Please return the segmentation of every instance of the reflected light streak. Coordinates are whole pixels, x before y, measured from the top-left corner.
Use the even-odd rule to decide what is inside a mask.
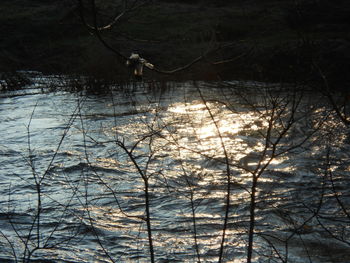
[[[184,147],[181,150],[181,158],[186,159],[204,158],[199,153],[210,156],[214,156],[217,158],[224,158],[224,153],[222,147],[222,141],[224,144],[227,152],[232,162],[244,162],[243,166],[247,166],[250,170],[260,162],[264,165],[270,157],[266,156],[262,159],[260,158],[265,146],[265,139],[263,135],[268,126],[268,122],[260,117],[259,114],[252,111],[234,112],[228,109],[223,105],[219,105],[215,103],[207,103],[211,112],[208,111],[205,104],[199,100],[195,100],[190,103],[176,103],[168,108],[168,112],[173,113],[168,116],[170,122],[172,118],[184,120],[177,125],[176,130],[176,135],[178,139],[178,144],[173,149],[177,147]],[[281,157],[272,160],[270,164],[277,167],[286,160]],[[280,169],[287,170],[286,166]]]
[[[258,163],[265,164],[269,159],[268,155],[261,159],[261,155],[264,149],[265,138],[260,134],[264,134],[267,125],[258,114],[250,111],[233,112],[222,105],[207,103],[211,110],[211,115],[204,104],[199,101],[194,101],[190,103],[173,103],[160,119],[152,123],[156,128],[159,123],[163,124],[168,128],[161,131],[161,136],[155,136],[152,149],[155,157],[148,165],[148,173],[155,173],[150,182],[155,183],[158,168],[161,167],[168,181],[169,185],[186,192],[187,184],[178,184],[185,178],[183,169],[191,179],[191,185],[197,189],[194,198],[201,200],[204,195],[208,203],[202,201],[196,212],[198,222],[206,222],[201,227],[213,237],[200,241],[201,245],[214,248],[220,244],[217,237],[221,230],[212,228],[221,221],[224,207],[220,205],[226,194],[222,186],[225,179],[225,158],[222,143],[224,143],[230,163],[247,167],[250,172],[254,170]],[[120,163],[112,158],[99,158],[99,167],[116,169],[124,172],[129,176],[111,177],[114,182],[121,180],[116,184],[127,184],[128,194],[119,200],[129,215],[142,216],[144,211],[142,191],[143,185],[131,162],[126,158],[129,166],[120,167]],[[189,205],[188,195],[176,196],[176,201],[165,203],[158,195],[169,195],[167,187],[162,188],[162,181],[158,181],[160,186],[153,194],[152,199],[155,217],[158,212],[164,213],[162,223],[165,229],[174,225],[173,219],[178,216],[177,206],[179,201]],[[125,216],[118,211],[111,209],[109,214],[103,213],[99,207],[92,207],[91,214],[95,217],[100,229],[109,233],[117,229],[123,234],[138,226],[141,222],[136,220],[130,225],[124,228],[119,227],[125,223]],[[118,129],[127,136],[137,138],[149,132],[147,129],[150,124],[146,122],[127,123],[124,127],[119,125]],[[155,238],[155,243],[158,247],[165,243],[169,247],[177,245],[178,236],[173,237],[170,228],[169,233],[165,232]],[[235,175],[235,180],[244,186],[251,181],[251,174],[232,165]],[[237,187],[235,191],[233,204],[242,204],[250,197],[246,192]],[[148,154],[148,141],[144,140],[135,149],[134,153],[143,157]],[[271,161],[270,165],[275,169],[288,169],[282,166],[286,160],[280,157]],[[247,209],[244,205],[237,205],[237,217]],[[274,183],[275,179],[268,176],[263,176],[260,181]],[[185,222],[191,222],[191,214],[181,211],[181,216],[189,219]],[[236,230],[230,230],[231,237],[235,235]],[[144,159],[138,158],[139,163],[144,163]],[[205,225],[210,225],[211,230],[207,229]],[[119,191],[125,188],[115,188]],[[184,229],[189,226],[183,224]],[[181,242],[188,242],[182,239]],[[177,183],[172,185],[172,181]],[[136,182],[138,187],[134,187]],[[155,225],[159,224],[154,221]]]

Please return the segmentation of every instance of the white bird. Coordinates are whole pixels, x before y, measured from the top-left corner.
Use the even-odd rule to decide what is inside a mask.
[[[150,69],[154,69],[154,65],[150,63],[146,60],[140,57],[140,55],[136,53],[131,53],[130,57],[127,59],[126,64],[129,67],[133,68],[133,72],[135,77],[138,78],[142,78],[143,74],[143,67],[145,66]]]

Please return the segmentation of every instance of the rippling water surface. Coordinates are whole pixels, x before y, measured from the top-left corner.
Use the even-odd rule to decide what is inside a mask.
[[[53,77],[19,91],[2,91],[0,99],[1,142],[0,147],[0,262],[13,262],[28,259],[39,262],[150,262],[149,238],[146,221],[146,199],[149,198],[150,221],[155,258],[155,262],[218,262],[227,202],[228,177],[230,181],[230,201],[222,262],[246,262],[249,230],[251,226],[251,199],[253,178],[258,178],[257,182],[253,252],[253,262],[350,262],[350,245],[349,146],[346,129],[328,109],[326,101],[322,97],[276,86],[248,82],[198,83],[141,84],[131,87],[111,87],[110,91],[100,94],[49,91],[46,87],[57,85]],[[149,193],[145,194],[146,181]]]

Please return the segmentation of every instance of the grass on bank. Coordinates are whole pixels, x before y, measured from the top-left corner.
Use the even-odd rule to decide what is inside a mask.
[[[136,50],[153,63],[164,69],[171,69],[185,64],[203,53],[213,45],[232,43],[231,47],[220,51],[192,69],[184,78],[204,78],[210,75],[218,75],[222,78],[257,78],[264,76],[277,79],[284,75],[299,74],[308,70],[299,70],[295,72],[291,68],[305,67],[304,57],[296,57],[307,52],[301,43],[305,35],[315,46],[317,59],[326,65],[331,61],[334,65],[334,73],[341,64],[341,73],[346,72],[349,66],[346,57],[350,55],[349,33],[347,29],[350,24],[347,14],[350,10],[348,1],[342,0],[333,5],[330,1],[302,0],[299,5],[295,7],[295,1],[286,0],[248,1],[215,1],[199,0],[190,2],[177,0],[156,1],[135,11],[113,30],[103,33],[103,37],[112,46],[127,55]],[[119,77],[125,74],[124,66],[90,33],[85,29],[74,9],[75,1],[3,0],[0,4],[0,29],[4,37],[0,44],[0,71],[19,69],[39,70],[44,72],[81,73],[115,76]],[[106,21],[116,12],[117,0],[96,1],[101,19]],[[250,56],[227,64],[214,67],[207,62],[228,59],[251,48],[255,47]]]

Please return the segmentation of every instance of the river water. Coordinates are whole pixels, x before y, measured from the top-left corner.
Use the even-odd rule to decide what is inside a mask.
[[[284,87],[253,82],[189,83],[141,83],[125,86],[110,85],[104,92],[78,91],[73,92],[63,88],[73,84],[67,78],[52,76],[32,77],[33,83],[14,91],[3,90],[0,95],[0,123],[1,127],[0,154],[0,262],[150,262],[149,235],[146,222],[146,199],[149,199],[150,222],[155,262],[218,262],[226,213],[228,178],[230,182],[230,199],[222,262],[246,262],[249,230],[252,224],[251,214],[252,178],[258,178],[256,192],[253,249],[253,262],[350,262],[350,168],[350,156],[349,131],[338,119],[322,96],[292,86]],[[149,189],[146,197],[145,182]]]

